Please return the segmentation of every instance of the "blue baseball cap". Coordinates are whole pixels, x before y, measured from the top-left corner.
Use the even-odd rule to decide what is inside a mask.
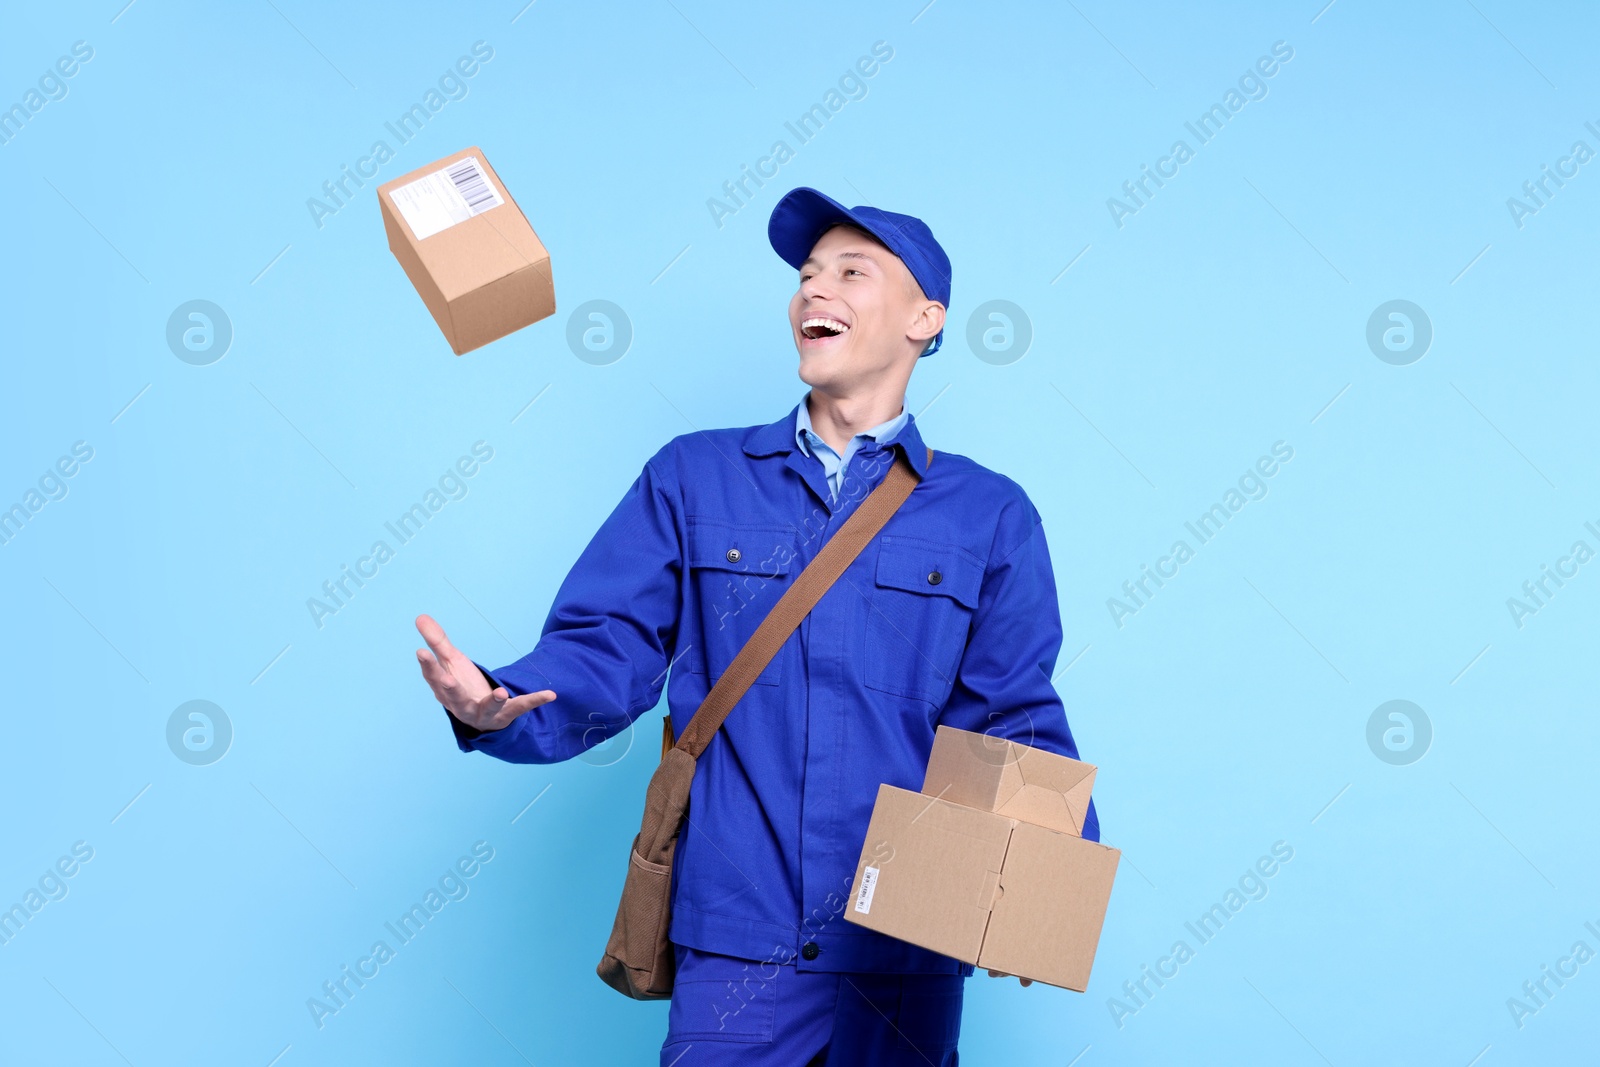
[[[926,224],[917,218],[868,206],[847,207],[814,189],[802,186],[789,192],[776,204],[769,222],[769,240],[780,257],[797,271],[810,254],[818,239],[831,227],[842,224],[852,225],[874,236],[904,262],[928,299],[941,303],[948,311],[951,282],[951,261]],[[930,355],[941,347],[944,332],[943,328],[921,356]]]

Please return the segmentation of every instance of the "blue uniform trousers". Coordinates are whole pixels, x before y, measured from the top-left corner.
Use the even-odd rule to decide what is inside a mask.
[[[793,962],[755,961],[675,945],[677,969],[669,1012],[669,1027],[659,1063],[666,1067],[956,1067],[965,978],[958,974],[915,974],[797,971]]]

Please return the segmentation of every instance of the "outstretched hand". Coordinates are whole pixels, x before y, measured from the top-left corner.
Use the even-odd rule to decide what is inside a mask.
[[[986,971],[990,977],[1012,977],[1010,974],[990,968]],[[1019,977],[1019,981],[1023,987],[1031,985],[1033,980],[1026,978]]]
[[[474,662],[453,646],[438,623],[425,613],[417,617],[415,625],[429,647],[415,651],[423,676],[437,699],[458,720],[478,730],[487,732],[502,729],[520,715],[555,699],[557,694],[548,689],[512,698],[504,687],[492,687]]]

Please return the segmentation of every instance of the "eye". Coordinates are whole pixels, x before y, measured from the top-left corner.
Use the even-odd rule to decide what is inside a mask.
[[[848,274],[861,274],[865,276],[863,272],[857,269],[853,268],[848,268],[845,273]]]

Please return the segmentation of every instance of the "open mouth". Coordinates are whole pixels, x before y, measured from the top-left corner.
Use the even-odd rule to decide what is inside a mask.
[[[825,316],[806,317],[801,323],[800,328],[803,336],[810,340],[819,340],[834,337],[841,336],[849,331],[850,326],[837,319]]]

